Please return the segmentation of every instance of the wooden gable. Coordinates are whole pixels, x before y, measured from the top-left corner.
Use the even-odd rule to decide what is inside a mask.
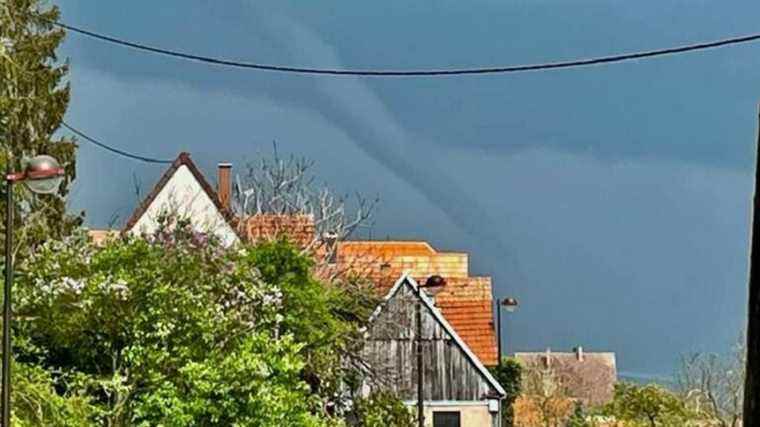
[[[423,292],[419,300],[416,293],[417,283],[405,274],[391,290],[382,306],[378,308],[367,331],[368,335],[365,352],[373,377],[368,387],[386,388],[395,392],[404,400],[417,400],[417,366],[415,348],[415,307],[417,300],[421,302],[422,317],[423,395],[425,401],[478,401],[503,395],[504,391],[479,360],[448,323],[430,298]]]

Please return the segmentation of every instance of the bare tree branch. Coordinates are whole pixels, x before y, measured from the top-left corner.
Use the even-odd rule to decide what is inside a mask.
[[[721,355],[713,353],[695,353],[682,356],[676,378],[676,384],[679,392],[695,411],[710,419],[717,425],[724,427],[737,427],[742,416],[745,357],[744,339],[739,339],[729,355]]]
[[[315,230],[314,238],[303,246],[303,252],[316,256],[318,270],[332,264],[335,258],[338,242],[348,239],[360,228],[369,226],[379,198],[368,199],[357,193],[351,199],[346,195],[337,195],[328,188],[315,185],[316,177],[310,172],[316,163],[306,158],[293,156],[281,158],[277,150],[277,144],[273,143],[272,158],[261,157],[256,161],[248,163],[245,174],[236,176],[233,194],[233,207],[241,217],[240,226],[245,227],[249,217],[268,214],[279,215],[307,215],[313,219]]]

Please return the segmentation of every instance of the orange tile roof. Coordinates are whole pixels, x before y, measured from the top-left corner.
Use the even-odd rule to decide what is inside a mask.
[[[371,280],[377,287],[379,293],[383,294],[389,290],[402,273],[407,272],[414,278],[426,278],[432,275],[437,274],[447,278],[468,278],[468,257],[466,253],[436,251],[429,243],[422,241],[347,241],[338,243],[337,256],[337,264],[339,271],[350,272]]]
[[[487,277],[449,278],[445,286],[434,295],[436,305],[450,324],[486,367],[498,364],[497,345],[493,315],[493,303],[491,289],[491,280]]]
[[[371,255],[383,257],[412,256],[428,256],[435,255],[436,251],[427,242],[421,241],[344,241],[340,243],[340,251],[343,256],[364,256]]]
[[[244,235],[249,242],[255,242],[265,240],[269,240],[284,237],[289,239],[296,245],[300,247],[306,247],[314,241],[316,234],[315,223],[312,215],[289,215],[267,214],[256,214],[246,218]]]
[[[94,245],[99,246],[105,244],[109,239],[116,238],[120,235],[120,230],[100,229],[92,229],[87,231],[88,236],[90,240]]]

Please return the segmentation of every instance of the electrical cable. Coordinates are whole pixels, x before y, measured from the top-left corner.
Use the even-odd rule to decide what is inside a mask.
[[[93,138],[81,131],[75,128],[64,121],[62,121],[62,126],[83,139],[104,149],[116,154],[129,158],[149,163],[169,164],[173,162],[173,160],[158,159],[134,154],[112,147]]]
[[[361,70],[301,67],[273,65],[229,60],[199,55],[137,43],[87,30],[57,21],[50,21],[55,25],[67,30],[106,42],[154,53],[183,59],[197,61],[214,65],[267,71],[306,74],[346,76],[385,77],[415,77],[490,74],[521,72],[579,67],[620,62],[715,48],[760,40],[760,34],[754,34],[695,44],[660,49],[584,59],[532,64],[496,67],[449,69],[407,70],[388,70],[366,69]]]

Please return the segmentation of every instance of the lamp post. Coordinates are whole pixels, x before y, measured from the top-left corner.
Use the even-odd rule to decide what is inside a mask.
[[[511,313],[515,311],[519,305],[519,303],[517,299],[509,297],[504,299],[497,299],[496,303],[498,330],[498,366],[502,367],[502,330],[501,311],[502,307]]]
[[[13,276],[12,253],[13,219],[13,184],[17,182],[25,182],[32,192],[40,194],[48,194],[55,193],[63,178],[64,171],[53,157],[45,155],[40,155],[31,159],[23,172],[12,172],[10,162],[10,156],[8,156],[5,180],[6,184],[5,267],[4,299],[3,304],[3,331],[2,354],[2,427],[10,427],[10,382],[11,336],[10,328],[11,318],[11,292]]]

